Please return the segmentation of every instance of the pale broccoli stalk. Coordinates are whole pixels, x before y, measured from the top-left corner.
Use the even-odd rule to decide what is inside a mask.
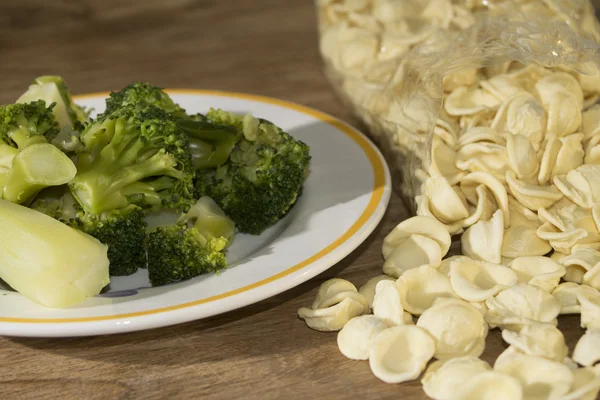
[[[16,203],[23,203],[32,198],[42,190],[47,187],[63,185],[72,180],[75,176],[77,171],[75,166],[71,160],[60,150],[56,147],[47,143],[42,143],[29,146],[15,156],[12,161],[12,167],[5,176],[4,186],[2,196],[6,200]],[[4,179],[0,178],[0,182]]]
[[[109,273],[109,261],[107,255],[107,247],[94,238],[68,226],[40,212],[0,199],[0,274],[0,278],[24,296],[44,306],[51,307],[66,307],[77,303],[89,297],[97,295],[110,282]]]

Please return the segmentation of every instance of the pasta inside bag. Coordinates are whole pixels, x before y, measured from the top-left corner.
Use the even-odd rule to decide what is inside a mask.
[[[396,172],[396,188],[407,201],[413,213],[441,218],[452,232],[454,226],[468,227],[472,219],[461,215],[452,220],[436,215],[435,198],[430,181],[444,178],[463,201],[461,208],[473,214],[481,203],[469,177],[477,175],[477,184],[485,185],[493,209],[504,208],[500,198],[513,199],[534,213],[541,209],[563,208],[572,204],[570,199],[592,195],[581,191],[596,192],[592,178],[587,178],[584,186],[570,184],[564,175],[584,164],[585,149],[592,140],[583,134],[583,119],[586,112],[600,97],[600,84],[589,84],[600,80],[600,47],[596,41],[580,36],[563,21],[546,19],[542,16],[526,12],[516,13],[480,13],[472,27],[459,32],[434,35],[407,55],[403,68],[403,84],[400,91],[391,82],[378,96],[391,104],[388,111],[374,119],[373,129],[379,133],[382,147]],[[565,252],[565,244],[558,239],[548,242],[557,250]],[[444,151],[439,153],[440,143],[444,143]],[[568,245],[577,244],[577,240],[571,240]]]
[[[430,40],[468,29],[475,24],[481,13],[502,14],[528,13],[537,16],[545,21],[562,21],[583,37],[600,43],[600,25],[595,17],[595,11],[589,0],[315,0],[319,33],[319,50],[323,61],[325,74],[339,97],[370,129],[372,135],[377,142],[387,129],[375,129],[380,118],[389,112],[395,96],[382,96],[381,92],[386,88],[392,88],[396,91],[402,90],[404,84],[406,64],[413,56],[412,51]],[[476,68],[467,68],[446,80],[445,85],[449,88],[473,84],[477,79]],[[586,85],[599,85],[591,80]]]

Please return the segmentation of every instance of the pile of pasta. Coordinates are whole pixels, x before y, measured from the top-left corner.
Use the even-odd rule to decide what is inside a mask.
[[[493,394],[499,399],[595,399],[600,389],[600,191],[600,105],[595,104],[600,96],[600,77],[582,75],[563,68],[548,68],[511,62],[489,69],[469,69],[447,78],[443,107],[435,128],[428,176],[417,200],[417,215],[400,223],[384,238],[382,273],[358,288],[348,281],[333,278],[322,285],[312,306],[299,309],[298,314],[311,329],[338,332],[337,341],[341,353],[352,360],[368,360],[372,373],[387,384],[420,379],[426,394],[436,400],[480,399]],[[585,331],[570,355],[557,321],[560,314],[580,314],[580,324]],[[491,366],[479,358],[485,349],[486,339],[491,329],[499,329],[508,347]],[[448,256],[453,235],[460,235],[461,255]]]
[[[482,11],[497,13],[525,13],[549,20],[565,21],[582,36],[600,42],[600,29],[589,0],[466,0],[316,0],[320,35],[320,52],[325,64],[325,69],[333,86],[341,96],[369,126],[376,125],[374,117],[394,121],[393,103],[378,94],[384,87],[397,93],[401,90],[405,76],[405,64],[411,51],[442,32],[460,32],[472,26],[476,21],[476,14]]]

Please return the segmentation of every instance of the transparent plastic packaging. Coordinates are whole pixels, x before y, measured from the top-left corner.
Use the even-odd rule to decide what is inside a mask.
[[[432,0],[428,1],[406,0],[317,0],[320,36],[320,48],[326,75],[341,99],[367,126],[369,133],[385,152],[396,179],[395,188],[409,200],[412,211],[416,211],[415,196],[420,195],[430,164],[432,139],[444,97],[444,85],[452,88],[476,84],[478,75],[490,73],[510,61],[526,64],[535,63],[553,68],[562,67],[584,74],[594,74],[598,53],[597,45],[600,41],[600,28],[589,0]]]
[[[396,179],[395,188],[409,201],[412,211],[416,212],[416,196],[420,195],[430,171],[432,141],[436,127],[448,122],[442,105],[449,89],[477,87],[480,78],[497,74],[508,65],[518,68],[533,64],[555,69],[565,69],[585,77],[596,73],[599,60],[600,29],[589,0],[542,0],[468,1],[432,0],[428,2],[383,0],[318,1],[321,50],[326,74],[340,97],[367,126],[369,132],[385,153]]]

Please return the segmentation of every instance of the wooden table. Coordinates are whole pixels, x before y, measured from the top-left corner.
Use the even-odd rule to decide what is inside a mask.
[[[168,398],[219,399],[251,398],[256,399],[336,399],[355,398],[378,399],[426,399],[418,382],[396,385],[384,384],[371,374],[368,363],[347,360],[338,352],[335,334],[318,333],[307,328],[296,316],[297,308],[311,304],[319,283],[336,275],[359,285],[382,270],[380,250],[383,236],[408,215],[400,200],[394,195],[385,219],[368,240],[342,262],[316,278],[288,292],[249,307],[210,319],[156,330],[111,336],[67,339],[30,339],[0,338],[0,396],[4,399],[164,399]],[[315,16],[312,0],[236,0],[202,1],[184,0],[131,2],[115,0],[60,0],[52,2],[41,0],[21,0],[17,2],[0,2],[0,103],[13,102],[34,77],[43,74],[61,74],[76,94],[117,89],[135,80],[146,80],[164,87],[185,87],[241,91],[277,97],[320,109],[353,123],[357,122],[338,101],[320,71]],[[560,318],[570,349],[581,334],[576,317]],[[498,330],[489,334],[484,359],[491,362],[504,347]]]

